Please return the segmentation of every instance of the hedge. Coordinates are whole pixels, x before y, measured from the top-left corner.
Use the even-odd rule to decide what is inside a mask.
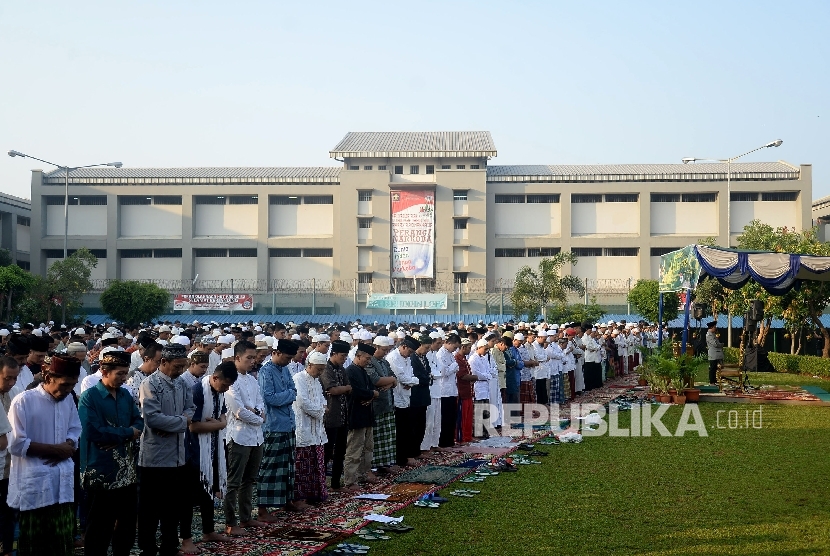
[[[779,372],[812,376],[817,376],[823,378],[830,378],[830,360],[815,356],[803,355],[793,355],[782,353],[772,352],[768,352],[768,357],[771,363],[775,368]],[[724,347],[724,358],[726,363],[738,364],[739,349]]]

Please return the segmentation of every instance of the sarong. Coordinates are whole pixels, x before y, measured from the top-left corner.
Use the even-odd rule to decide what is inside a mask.
[[[19,536],[17,554],[21,556],[72,556],[74,552],[73,536],[75,521],[71,502],[70,503],[56,504],[33,510],[21,511],[19,515]]]
[[[261,463],[258,484],[258,505],[271,507],[278,506],[283,506],[294,499],[295,465],[295,447],[296,443],[294,432],[285,433],[271,432],[265,432],[263,457]]]
[[[324,502],[328,497],[325,472],[324,445],[316,445],[296,448],[296,465],[295,498],[312,502]]]
[[[373,431],[374,450],[373,454],[372,467],[377,467],[390,466],[396,464],[396,443],[395,412],[388,412],[376,415]]]

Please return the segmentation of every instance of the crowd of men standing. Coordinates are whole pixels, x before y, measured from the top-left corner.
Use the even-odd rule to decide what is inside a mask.
[[[502,429],[505,403],[562,403],[636,367],[640,352],[656,344],[656,328],[623,323],[510,323],[504,326],[460,323],[424,325],[333,324],[316,329],[291,323],[201,324],[188,324],[62,328],[0,323],[0,337],[5,355],[0,358],[0,461],[0,540],[3,554],[11,554],[18,526],[18,555],[68,555],[81,543],[88,555],[128,555],[136,540],[143,555],[197,554],[204,551],[192,540],[193,507],[201,509],[202,541],[226,542],[277,519],[272,511],[300,511],[328,500],[329,489],[355,491],[370,488],[378,476],[416,465],[431,450],[446,450]],[[217,532],[213,509],[221,500],[225,525]],[[485,422],[474,428],[474,404],[483,404]]]

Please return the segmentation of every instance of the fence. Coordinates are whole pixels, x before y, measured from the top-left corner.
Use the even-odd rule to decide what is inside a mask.
[[[454,313],[511,314],[512,308],[509,299],[514,287],[514,280],[498,279],[494,280],[471,278],[464,282],[438,279],[384,279],[363,283],[359,279],[341,280],[326,280],[310,278],[299,280],[226,279],[222,280],[137,280],[143,283],[152,283],[172,293],[229,293],[250,294],[254,295],[254,311],[269,311],[273,314],[308,314],[373,313],[366,309],[366,301],[369,294],[404,293],[429,293],[446,294],[448,298],[447,312]],[[632,278],[618,279],[584,279],[585,297],[572,296],[570,301],[587,303],[594,297],[603,305],[621,310],[626,303],[625,297],[633,284]],[[100,305],[99,294],[116,280],[107,279],[92,280],[93,287],[83,302],[89,311]],[[385,315],[389,310],[373,310]]]

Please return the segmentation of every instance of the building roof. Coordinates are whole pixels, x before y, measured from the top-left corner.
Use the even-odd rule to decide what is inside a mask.
[[[612,165],[525,165],[487,166],[487,180],[491,182],[532,182],[651,181],[726,181],[726,163],[699,163],[697,164],[634,164]],[[800,176],[800,169],[785,162],[773,162],[731,163],[731,180],[797,180]]]
[[[93,184],[128,185],[143,184],[176,185],[228,183],[233,184],[323,183],[339,184],[340,167],[214,167],[192,168],[118,168],[104,167],[79,169],[70,172],[70,182],[74,184],[95,183]],[[64,170],[59,169],[45,174],[43,178],[45,184],[64,184]]]
[[[20,209],[24,211],[31,211],[31,200],[22,198],[15,196],[9,195],[4,193],[0,193],[0,204],[6,205]]]
[[[489,131],[453,131],[451,132],[349,132],[330,152],[330,158],[336,158],[437,157],[482,157],[497,156],[497,150]]]

